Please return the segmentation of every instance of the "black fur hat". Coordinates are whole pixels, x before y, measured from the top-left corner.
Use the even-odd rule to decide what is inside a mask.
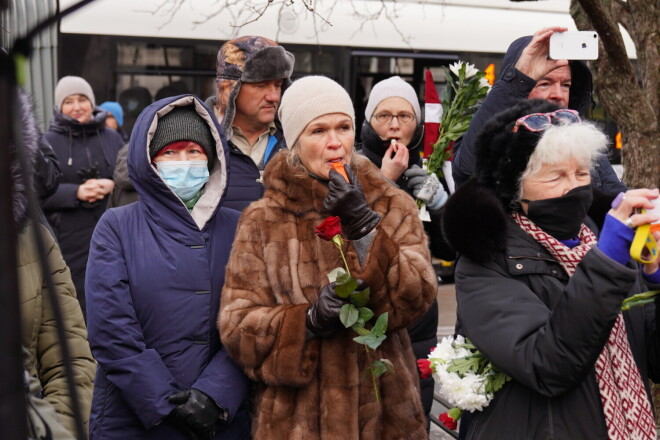
[[[520,207],[516,201],[519,191],[520,178],[543,132],[532,132],[521,127],[515,134],[512,130],[517,119],[528,114],[551,112],[558,109],[556,105],[540,100],[525,100],[496,115],[486,123],[476,140],[475,148],[476,162],[475,176],[458,189],[449,199],[445,207],[443,218],[443,233],[447,241],[453,249],[477,262],[486,262],[496,251],[504,248],[508,213]]]
[[[478,182],[487,187],[492,188],[501,201],[505,210],[509,212],[516,207],[513,201],[517,198],[519,191],[519,180],[543,132],[532,132],[523,128],[514,133],[512,130],[517,119],[528,114],[551,112],[557,110],[557,106],[543,100],[524,100],[509,109],[497,114],[487,122],[478,136],[475,144],[476,166],[475,172]]]

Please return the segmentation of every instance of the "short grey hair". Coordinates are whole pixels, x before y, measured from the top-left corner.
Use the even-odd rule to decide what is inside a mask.
[[[583,167],[591,170],[596,160],[605,150],[609,142],[607,136],[598,128],[594,124],[586,122],[559,125],[550,127],[544,131],[520,178],[519,186],[522,190],[522,180],[538,173],[544,165],[550,165],[559,163],[569,158],[573,158]]]

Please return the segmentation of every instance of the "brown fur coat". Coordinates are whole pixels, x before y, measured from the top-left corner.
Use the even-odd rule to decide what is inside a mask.
[[[378,379],[382,402],[376,403],[370,376],[362,373],[369,363],[362,346],[352,341],[353,330],[341,330],[333,338],[305,340],[305,314],[328,280],[325,274],[342,265],[340,254],[332,243],[318,238],[313,230],[329,214],[322,209],[328,186],[298,169],[288,166],[285,152],[274,157],[265,172],[266,195],[243,212],[227,269],[219,322],[223,343],[236,361],[258,385],[253,422],[254,439],[394,440],[426,438],[425,421],[419,398],[419,378],[406,327],[423,314],[436,296],[437,286],[424,231],[414,201],[404,192],[387,183],[375,166],[362,156],[354,157],[354,168],[369,204],[382,218],[364,265],[360,265],[353,245],[345,245],[352,276],[365,280],[371,288],[370,306],[376,315],[389,311],[389,327],[386,340],[372,356],[374,360],[384,358],[393,362],[396,374],[387,373]]]

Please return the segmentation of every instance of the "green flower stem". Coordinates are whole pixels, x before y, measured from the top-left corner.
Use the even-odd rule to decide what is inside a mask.
[[[332,241],[335,245],[339,251],[343,261],[344,265],[344,266],[349,277],[351,276],[350,270],[347,263],[342,247],[343,243],[343,241],[340,235],[335,235],[332,239]]]
[[[624,311],[628,310],[633,307],[647,304],[655,301],[655,297],[660,293],[660,290],[653,290],[637,294],[623,300],[621,310]]]
[[[373,364],[368,346],[364,345],[365,350],[370,366],[369,364],[369,369],[371,373],[372,381],[373,384],[376,401],[376,402],[380,402],[379,390],[378,385],[376,381],[376,377],[373,370]]]

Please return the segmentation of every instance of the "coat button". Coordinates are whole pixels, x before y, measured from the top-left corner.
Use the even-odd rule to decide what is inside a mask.
[[[516,269],[520,270],[523,269],[523,265],[519,263],[515,265]]]

